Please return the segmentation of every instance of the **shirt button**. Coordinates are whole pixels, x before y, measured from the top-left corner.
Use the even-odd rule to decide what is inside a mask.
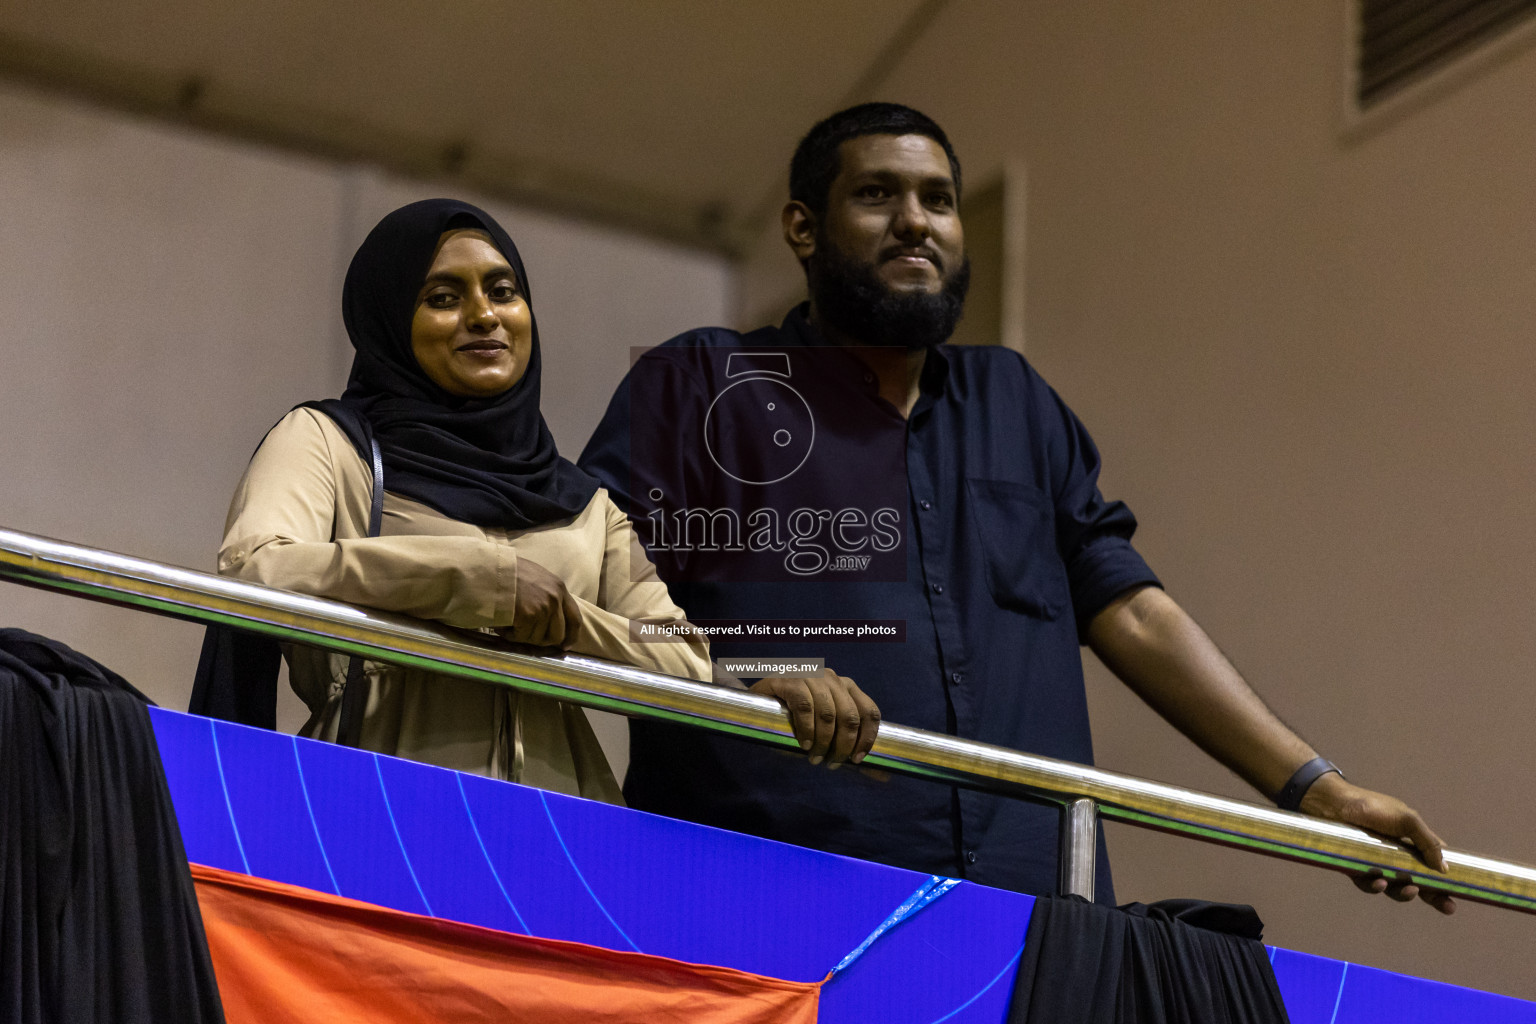
[[[965,859],[967,864],[975,865],[977,859],[977,854],[975,850],[967,850],[965,853]]]
[[[934,594],[942,594],[944,589],[942,584],[934,583],[931,588]]]
[[[866,372],[863,377],[864,382],[867,384],[873,384],[875,380],[873,373]]]
[[[963,682],[963,674],[957,671],[952,673],[951,679],[954,684],[959,685]]]
[[[923,500],[919,502],[919,507],[923,510],[930,510],[932,506],[930,500]]]

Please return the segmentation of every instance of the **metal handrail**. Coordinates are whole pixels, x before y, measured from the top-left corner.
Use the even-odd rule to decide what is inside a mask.
[[[798,750],[783,706],[772,698],[570,654],[551,656],[498,644],[485,635],[21,533],[0,529],[0,578],[195,621],[226,624],[343,653],[501,685],[624,715],[677,722]],[[1445,850],[1446,875],[1425,867],[1408,849],[1355,827],[991,745],[884,722],[864,765],[1063,806],[1063,889],[1091,895],[1096,816],[1343,871],[1375,873],[1462,898],[1536,913],[1536,868],[1458,851]]]

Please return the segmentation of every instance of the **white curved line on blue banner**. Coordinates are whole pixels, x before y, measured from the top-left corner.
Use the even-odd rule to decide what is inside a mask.
[[[386,812],[403,858],[406,868],[426,910],[427,916],[435,916],[420,884],[398,829],[383,777],[378,754],[373,754],[373,761],[380,786]]]
[[[455,773],[456,780],[471,828],[492,876],[523,932],[530,935],[531,931],[514,904],[499,875],[485,845],[464,788],[462,773]]]
[[[331,866],[312,806],[308,791],[296,736],[290,738],[298,773],[300,788],[322,860],[336,895],[342,895],[337,881]]]
[[[537,790],[542,805],[553,832],[569,864],[595,904],[609,922],[623,939],[635,952],[643,952],[618,924],[592,889],[574,860],[554,820],[543,791]]]
[[[218,740],[216,719],[208,719],[212,740],[214,757],[223,796],[237,849],[240,855],[243,871],[247,876],[251,873],[228,790]]]

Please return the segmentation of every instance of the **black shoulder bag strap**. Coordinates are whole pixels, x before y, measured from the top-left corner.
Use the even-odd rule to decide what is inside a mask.
[[[363,720],[370,688],[369,681],[364,672],[364,659],[353,655],[349,660],[342,697],[337,742],[347,746],[356,747],[360,744]],[[381,529],[383,501],[383,463],[378,441],[370,436],[372,479],[372,494],[369,518],[368,537],[378,537]]]

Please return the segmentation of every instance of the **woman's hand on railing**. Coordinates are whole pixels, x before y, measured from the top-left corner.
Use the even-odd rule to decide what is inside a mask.
[[[865,694],[852,679],[838,675],[830,669],[824,669],[821,675],[804,677],[768,676],[748,688],[753,692],[775,697],[785,705],[789,713],[794,735],[812,764],[820,764],[824,759],[832,769],[845,762],[859,763],[874,745],[880,722],[880,712],[874,701]]]
[[[513,624],[498,630],[501,635],[514,642],[568,650],[576,643],[582,624],[581,607],[561,579],[539,564],[526,558],[517,557]]]
[[[1299,808],[1303,813],[1360,827],[1392,840],[1410,844],[1426,865],[1443,873],[1447,871],[1443,853],[1445,844],[1416,811],[1397,798],[1353,785],[1335,772],[1319,778],[1306,793]],[[1455,912],[1456,901],[1447,894],[1424,889],[1412,883],[1370,874],[1351,875],[1354,882],[1363,892],[1386,895],[1400,902],[1410,902],[1417,896],[1447,916]]]

